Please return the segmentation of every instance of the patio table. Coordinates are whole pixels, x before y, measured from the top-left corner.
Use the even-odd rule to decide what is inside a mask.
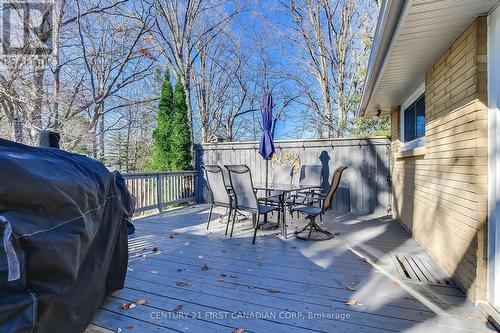
[[[266,191],[266,195],[271,192],[277,192],[276,196],[278,197],[279,206],[281,214],[281,221],[278,221],[280,225],[280,232],[282,237],[286,239],[287,238],[286,221],[286,214],[285,210],[286,206],[286,195],[295,192],[317,189],[319,188],[319,186],[309,185],[280,184],[272,184],[258,183],[254,183],[254,190]]]

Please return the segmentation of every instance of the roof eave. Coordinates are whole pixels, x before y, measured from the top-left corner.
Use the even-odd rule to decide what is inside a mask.
[[[367,73],[364,84],[361,102],[358,108],[358,116],[364,117],[373,92],[375,89],[377,81],[386,60],[390,46],[395,36],[405,5],[408,6],[411,0],[385,0],[382,5],[379,16],[376,29],[375,36],[368,64]]]

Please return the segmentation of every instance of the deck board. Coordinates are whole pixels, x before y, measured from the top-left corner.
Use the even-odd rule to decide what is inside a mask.
[[[409,283],[400,279],[391,257],[391,253],[402,253],[428,257],[425,252],[400,225],[388,218],[379,216],[325,215],[324,227],[336,233],[335,239],[322,242],[304,242],[291,237],[285,240],[279,237],[277,231],[259,231],[256,245],[251,244],[251,221],[243,220],[236,225],[233,239],[224,235],[225,225],[215,216],[208,231],[205,224],[208,213],[208,205],[195,205],[135,220],[136,232],[129,239],[130,261],[125,288],[109,295],[93,322],[96,326],[116,332],[119,328],[124,332],[231,332],[238,328],[251,332],[454,332],[490,332],[492,328],[487,321],[457,288]],[[148,302],[126,310],[119,308],[123,303],[134,302],[142,298]],[[304,221],[289,220],[289,234]]]

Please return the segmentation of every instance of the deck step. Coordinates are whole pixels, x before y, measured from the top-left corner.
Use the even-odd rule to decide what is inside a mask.
[[[405,254],[391,254],[396,268],[402,279],[407,282],[423,284],[428,284],[453,287],[455,286],[452,279],[430,258],[423,256],[416,256]]]

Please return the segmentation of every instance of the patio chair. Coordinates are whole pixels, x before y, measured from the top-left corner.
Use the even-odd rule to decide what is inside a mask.
[[[321,193],[321,186],[323,166],[319,165],[302,165],[300,172],[299,185],[304,186],[317,186],[319,189],[300,191],[295,195],[291,197],[291,205],[302,204],[306,204],[310,205],[318,203],[321,208],[322,201],[327,196]],[[321,220],[321,214],[320,217]]]
[[[272,182],[274,184],[288,185],[291,184],[292,178],[292,166],[282,165],[280,166],[273,167]]]
[[[260,215],[267,216],[268,213],[280,209],[277,207],[259,204],[254,188],[250,170],[246,165],[225,165],[225,167],[228,171],[232,192],[234,195],[234,205],[235,213],[233,216],[230,237],[232,237],[233,233],[236,214],[236,211],[244,211],[252,214],[254,230],[252,244],[255,244],[257,232],[260,220]]]
[[[303,165],[301,168],[300,173],[299,184],[302,185],[309,185],[316,186],[320,187],[322,178],[322,172],[323,168],[322,165]]]
[[[273,168],[272,179],[272,184],[277,185],[291,185],[292,179],[292,167],[290,166],[281,165]],[[268,193],[266,193],[264,198],[258,198],[261,200],[265,200],[266,204],[279,207],[280,204],[278,195],[280,194],[279,191],[271,191]],[[278,210],[278,221],[280,218],[280,210]],[[288,200],[284,203],[289,203]]]
[[[339,186],[342,174],[347,167],[345,166],[341,166],[334,172],[329,190],[325,198],[322,202],[322,207],[318,207],[313,205],[301,205],[293,206],[291,210],[304,214],[309,221],[305,227],[298,231],[294,232],[295,237],[305,240],[327,240],[333,238],[333,234],[328,231],[323,229],[319,227],[315,221],[316,217],[320,215],[330,208],[332,199],[337,190]],[[326,236],[322,238],[311,238],[311,237],[313,231],[324,235]],[[306,237],[300,235],[304,232],[308,232],[308,236]]]
[[[201,167],[204,169],[204,170],[209,192],[211,197],[211,203],[209,215],[207,221],[207,225],[206,229],[208,230],[212,215],[213,209],[216,206],[225,207],[229,211],[225,234],[227,235],[228,229],[230,222],[232,211],[234,205],[233,200],[229,193],[228,193],[224,175],[223,170],[220,166],[216,165],[205,165]]]

